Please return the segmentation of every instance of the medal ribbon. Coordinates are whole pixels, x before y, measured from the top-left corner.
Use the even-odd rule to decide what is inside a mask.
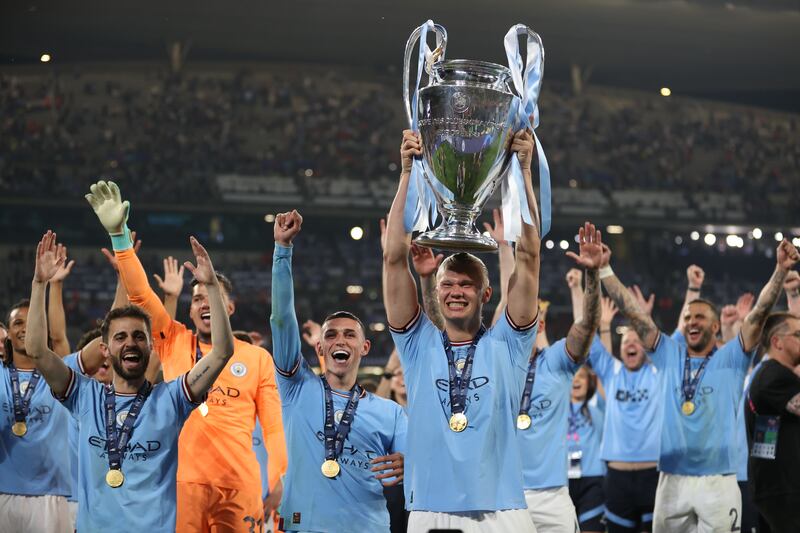
[[[570,401],[569,409],[568,426],[568,439],[573,440],[577,446],[579,441],[578,430],[578,415],[580,408],[575,412],[574,407]]]
[[[326,460],[334,460],[340,456],[346,438],[349,434],[362,390],[360,386],[356,383],[352,389],[341,420],[337,428],[335,422],[335,418],[331,388],[324,376],[320,376],[322,381],[325,392],[325,421],[324,430],[325,452]]]
[[[532,391],[536,373],[536,368],[539,356],[543,350],[538,349],[530,363],[527,374],[520,407],[519,415],[528,415],[531,404]]]
[[[682,389],[685,402],[691,402],[695,395],[697,387],[698,386],[704,372],[706,366],[717,349],[715,347],[710,354],[702,361],[695,375],[694,379],[691,379],[691,370],[690,357],[687,349],[686,353],[683,376]]]
[[[119,432],[116,427],[116,417],[115,394],[113,385],[104,385],[105,397],[104,401],[105,405],[107,446],[109,466],[110,470],[121,470],[122,454],[126,447],[132,433],[134,423],[139,414],[144,403],[151,391],[152,386],[146,379],[139,389]]]
[[[9,365],[9,369],[12,386],[13,405],[15,422],[25,422],[28,413],[30,401],[33,393],[41,377],[37,369],[33,371],[24,395],[21,395],[21,389],[18,372],[13,363]]]
[[[474,357],[477,347],[479,341],[486,331],[485,325],[481,324],[480,328],[472,341],[467,353],[464,366],[459,376],[455,364],[455,359],[451,343],[445,330],[442,332],[443,342],[448,361],[449,379],[449,391],[451,407],[451,414],[456,414],[461,413],[465,410],[465,406],[468,387],[471,377]]]

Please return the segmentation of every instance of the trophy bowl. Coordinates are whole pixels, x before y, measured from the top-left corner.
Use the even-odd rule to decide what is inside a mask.
[[[478,231],[475,226],[476,219],[508,169],[511,158],[510,147],[513,135],[512,127],[516,112],[515,99],[510,89],[511,73],[507,67],[493,63],[465,60],[450,60],[436,63],[432,66],[429,86],[419,89],[419,131],[423,147],[423,164],[426,179],[431,187],[444,222],[438,227],[421,234],[414,241],[420,245],[453,251],[495,252],[499,245],[493,238]]]

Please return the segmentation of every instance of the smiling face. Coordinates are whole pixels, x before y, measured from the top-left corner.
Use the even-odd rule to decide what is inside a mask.
[[[326,372],[334,375],[340,380],[347,380],[357,375],[361,358],[369,352],[370,343],[365,337],[364,332],[359,323],[351,318],[331,318],[322,325],[321,338],[317,345],[317,355],[324,358]]]
[[[575,402],[581,402],[585,400],[588,394],[589,386],[589,373],[586,367],[580,367],[573,378],[571,393],[571,399]]]
[[[620,356],[623,363],[627,369],[632,371],[637,370],[644,364],[645,358],[645,352],[643,344],[638,334],[630,327],[622,337],[620,345]]]
[[[100,344],[104,355],[109,358],[116,374],[127,381],[137,380],[143,376],[148,366],[152,346],[149,335],[149,328],[144,320],[134,317],[119,317],[111,320],[108,327],[107,342]]]
[[[9,328],[7,334],[14,352],[21,354],[26,354],[25,347],[25,339],[28,311],[28,306],[16,308],[9,313]]]
[[[404,375],[402,369],[398,368],[392,375],[390,382],[390,389],[395,395],[402,396],[406,396],[406,389],[404,381]]]
[[[484,287],[482,280],[471,274],[446,270],[440,270],[437,277],[437,297],[442,314],[445,320],[461,325],[469,324],[475,321],[476,317],[480,317],[483,305],[489,301],[493,290],[489,287]]]
[[[716,336],[720,328],[720,322],[712,308],[708,304],[701,302],[694,302],[689,304],[688,308],[684,314],[684,335],[686,339],[687,346],[693,351],[698,353],[710,351],[715,343]]]
[[[192,297],[189,315],[194,324],[197,331],[201,336],[210,336],[211,330],[210,308],[208,300],[208,292],[206,286],[201,283],[196,283],[192,289]],[[229,316],[233,314],[235,308],[233,304],[230,300],[227,292],[221,284],[220,286],[223,302],[227,310]]]

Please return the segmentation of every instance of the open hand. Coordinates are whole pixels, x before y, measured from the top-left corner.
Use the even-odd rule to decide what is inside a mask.
[[[444,258],[443,254],[434,255],[432,249],[412,243],[411,248],[411,256],[413,267],[420,277],[428,277],[436,273]]]
[[[499,244],[505,243],[504,228],[502,211],[496,208],[492,210],[493,220],[493,224],[489,224],[488,222],[484,222],[483,225],[485,229],[495,241]]]
[[[72,260],[67,261],[67,255],[68,251],[66,246],[63,246],[63,252],[65,261],[59,268],[55,274],[50,280],[51,283],[60,283],[64,281],[69,275],[76,261]]]
[[[85,197],[92,207],[101,223],[109,234],[113,235],[122,233],[124,227],[129,215],[130,205],[128,201],[122,201],[120,191],[117,185],[112,181],[106,182],[102,180],[90,186],[90,194],[85,195]]]
[[[179,296],[182,290],[184,283],[183,279],[185,268],[182,264],[179,268],[178,265],[178,260],[171,256],[163,260],[164,270],[164,276],[163,280],[158,274],[152,274],[165,295]]]
[[[192,236],[190,240],[191,247],[196,259],[197,266],[188,261],[183,264],[191,273],[197,281],[206,285],[211,285],[218,282],[209,254],[196,238]]]
[[[64,247],[56,242],[56,234],[49,229],[43,236],[37,246],[34,276],[34,281],[42,283],[48,282],[55,276],[59,269],[65,263],[66,257]]]
[[[610,326],[614,318],[618,312],[618,309],[611,298],[606,297],[602,297],[601,302],[601,324]]]
[[[601,267],[603,250],[602,247],[601,232],[595,228],[594,224],[587,221],[582,228],[579,229],[579,255],[572,252],[567,252],[566,255],[573,259],[578,265],[588,269],[598,269]]]
[[[636,300],[640,308],[648,314],[646,315],[652,315],[652,311],[654,306],[655,298],[655,294],[651,293],[649,297],[645,298],[641,290],[638,285],[633,285],[635,286],[629,288],[629,290]]]
[[[369,462],[375,466],[370,470],[373,472],[384,472],[375,476],[379,480],[390,478],[395,478],[394,480],[387,482],[382,481],[382,485],[387,487],[397,485],[403,481],[404,473],[404,455],[398,452],[389,455],[376,457]]]

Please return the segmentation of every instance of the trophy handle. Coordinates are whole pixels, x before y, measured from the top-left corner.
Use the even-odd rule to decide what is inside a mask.
[[[403,98],[409,125],[412,123],[412,113],[411,96],[409,88],[412,51],[421,34],[422,26],[415,29],[410,36],[406,45],[404,57],[403,90]],[[447,43],[447,34],[446,30],[442,25],[434,24],[434,31],[436,35],[436,41],[437,47],[434,51],[430,59],[430,64],[426,64],[426,70],[430,76],[432,64],[444,59]],[[426,46],[426,43],[419,43],[420,47]]]
[[[527,34],[528,37],[534,39],[538,45],[541,55],[540,64],[541,62],[540,68],[541,76],[543,76],[544,67],[545,53],[542,40],[538,33],[537,33],[529,27],[523,24],[518,24],[513,26],[510,31],[515,30],[518,36]],[[520,92],[522,90],[514,84],[516,92]],[[529,57],[525,57],[525,64],[529,61]],[[524,98],[524,94],[517,94],[520,98]],[[524,66],[522,70],[526,70]],[[519,46],[517,43],[517,50]],[[538,98],[538,91],[536,97]]]

